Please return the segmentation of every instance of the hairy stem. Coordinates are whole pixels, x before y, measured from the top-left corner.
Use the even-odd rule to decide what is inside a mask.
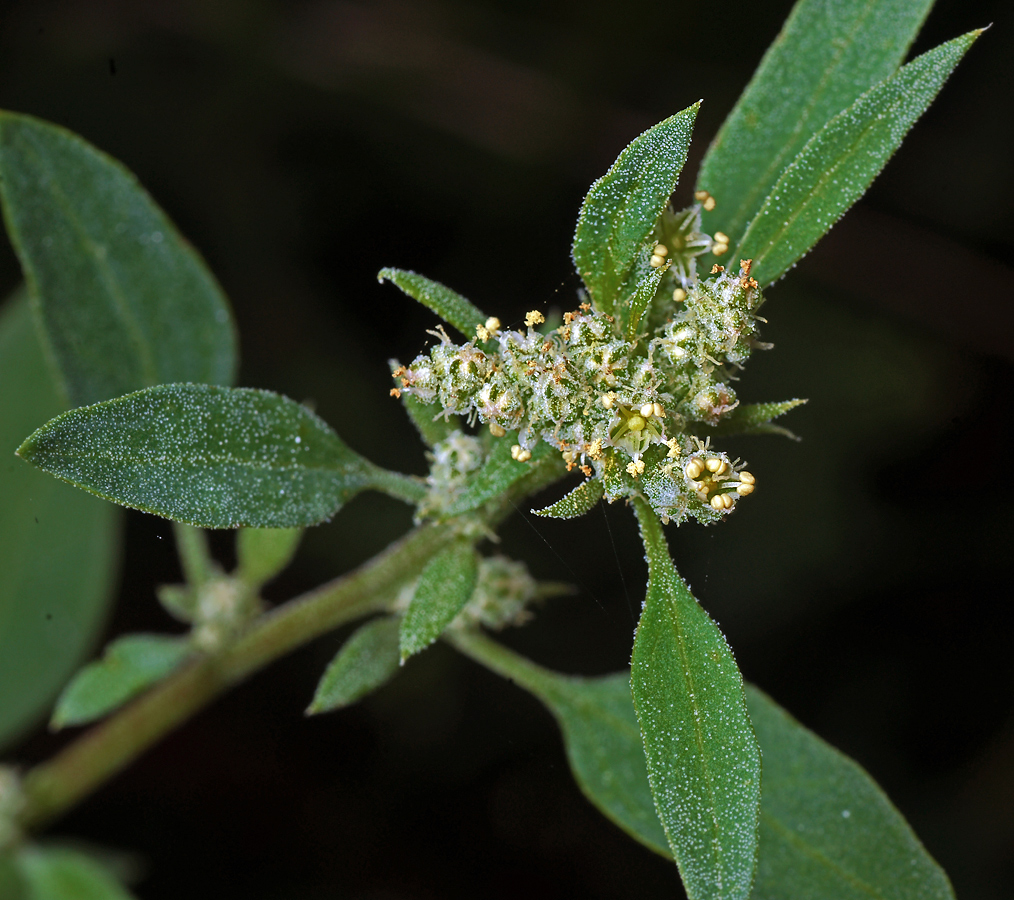
[[[457,533],[450,523],[419,527],[358,569],[301,596],[262,616],[236,641],[216,655],[196,660],[106,721],[87,732],[52,759],[33,768],[24,779],[25,806],[18,820],[25,829],[38,829],[71,807],[222,693],[288,651],[351,620],[384,607],[403,583],[418,575],[429,558],[445,546]]]

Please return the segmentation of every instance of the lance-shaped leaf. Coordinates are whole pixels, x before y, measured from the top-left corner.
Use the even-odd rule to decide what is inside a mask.
[[[46,713],[57,694],[94,645],[113,597],[118,567],[119,510],[17,461],[13,451],[29,431],[64,408],[39,342],[25,293],[18,293],[0,312],[0,748]]]
[[[512,432],[495,440],[491,451],[484,465],[471,476],[467,484],[443,512],[446,516],[456,515],[476,509],[504,493],[507,489],[530,473],[533,465],[553,455],[554,451],[547,443],[540,441],[532,451],[532,459],[522,463],[512,457],[512,449],[517,439],[517,434]]]
[[[604,487],[602,480],[598,478],[592,478],[583,482],[565,496],[555,503],[541,510],[530,510],[534,514],[546,517],[562,519],[576,518],[585,514],[595,507],[603,497]]]
[[[478,556],[470,543],[464,541],[454,544],[434,556],[422,571],[412,598],[400,624],[400,653],[402,661],[424,649],[435,641],[466,605],[474,592],[478,576]]]
[[[759,859],[751,900],[869,900],[875,898],[901,900],[954,900],[947,878],[876,783],[858,765],[805,728],[756,687],[746,685],[747,706],[764,756]],[[548,671],[481,634],[454,632],[450,639],[461,651],[539,697],[556,717],[563,735],[571,768],[582,791],[605,815],[647,847],[668,858],[672,855],[656,814],[627,672],[599,678],[581,678]]]
[[[234,330],[227,300],[205,264],[129,171],[73,133],[26,115],[0,111],[0,193],[7,230],[20,261],[71,406],[92,403],[158,383],[188,381],[230,384],[235,374],[236,354]]]
[[[409,296],[430,309],[469,339],[475,337],[476,328],[486,322],[487,316],[465,298],[446,286],[410,271],[384,267],[378,274],[378,282],[389,280]]]
[[[803,900],[869,900],[876,897],[897,900],[955,900],[947,875],[927,852],[908,824],[875,782],[860,766],[802,726],[764,693],[753,687],[747,689],[750,713],[764,756],[760,852],[753,900],[783,900],[786,896]]]
[[[662,277],[669,268],[668,264],[661,267],[651,269],[638,283],[628,302],[625,313],[626,327],[626,336],[628,341],[633,341],[637,335],[637,329],[641,319],[655,295]]]
[[[478,632],[450,632],[448,638],[459,650],[537,696],[554,715],[562,733],[570,766],[580,789],[609,819],[633,837],[667,858],[671,856],[650,790],[640,730],[631,698],[629,677],[626,672],[602,678],[586,678],[563,675],[543,668]]]
[[[68,726],[84,724],[105,716],[173,672],[193,651],[186,637],[152,634],[135,634],[118,638],[106,647],[101,659],[88,665],[78,673],[61,694],[51,720],[50,727],[55,730]]]
[[[261,528],[246,528],[238,531],[236,547],[238,565],[234,575],[255,591],[287,567],[297,550],[303,533],[302,529],[292,528],[267,529]]]
[[[793,439],[797,437],[788,429],[781,426],[772,424],[774,419],[807,402],[805,399],[794,399],[786,401],[748,404],[740,404],[730,413],[722,417],[718,425],[708,428],[708,434],[718,436],[769,434],[779,434]]]
[[[578,219],[572,250],[573,261],[586,286],[597,309],[607,314],[619,315],[618,305],[627,296],[622,292],[639,254],[647,253],[646,242],[675,189],[688,152],[693,126],[700,103],[698,102],[647,130],[624,149],[607,173],[593,184],[584,200]]]
[[[305,407],[285,397],[262,390],[223,388],[206,385],[162,385],[62,414],[33,433],[17,451],[20,456],[56,476],[113,502],[202,527],[225,528],[244,526],[275,528],[312,525],[330,517],[353,495],[391,476],[349,449],[326,423]]]
[[[944,82],[982,30],[976,30],[926,52],[874,87],[830,121],[810,139],[779,179],[748,227],[733,258],[753,259],[752,275],[765,286],[780,277],[811,248],[860,197],[900,145],[905,135],[943,86]]]
[[[750,894],[757,852],[761,765],[759,748],[747,712],[742,678],[725,638],[677,574],[670,557],[660,521],[643,498],[634,500],[649,566],[647,595],[635,636],[631,665],[632,696],[642,734],[650,784],[655,804],[690,900],[745,900]]]
[[[26,889],[25,900],[134,900],[134,895],[127,891],[99,861],[77,850],[59,847],[42,848],[29,846],[17,853],[14,862]]]
[[[706,154],[696,186],[711,193],[718,200],[714,211],[703,213],[706,231],[724,231],[735,245],[786,168],[813,134],[872,86],[891,76],[902,62],[930,7],[933,0],[834,0],[799,0]]]
[[[306,711],[308,716],[338,709],[352,704],[389,681],[399,671],[399,619],[395,617],[381,617],[372,620],[356,630],[331,661],[317,686],[313,700]]]

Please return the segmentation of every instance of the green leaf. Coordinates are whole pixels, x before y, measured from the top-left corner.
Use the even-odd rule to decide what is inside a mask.
[[[399,287],[403,292],[431,310],[459,331],[468,339],[474,338],[477,326],[484,324],[488,317],[464,297],[443,285],[410,271],[384,267],[378,274],[378,281],[382,283],[387,280]]]
[[[647,241],[675,189],[688,152],[693,125],[700,106],[699,102],[647,130],[626,147],[606,174],[592,185],[584,201],[578,218],[572,250],[573,261],[586,286],[597,309],[607,314],[618,315],[622,292],[638,256],[647,252]]]
[[[400,625],[400,653],[402,662],[435,642],[468,602],[474,592],[478,575],[478,557],[470,542],[462,541],[452,545],[433,557],[422,571],[411,600]]]
[[[778,434],[795,439],[794,433],[783,427],[772,424],[774,419],[807,402],[805,399],[794,399],[788,401],[747,404],[742,404],[723,417],[719,424],[707,430],[710,435],[721,436],[771,434]]]
[[[867,900],[884,897],[893,900],[955,900],[947,875],[929,855],[903,817],[869,775],[859,765],[805,728],[762,692],[752,686],[747,688],[750,713],[764,754],[760,853],[753,900]]]
[[[62,414],[34,432],[17,451],[19,455],[51,474],[116,503],[202,527],[223,528],[246,526],[269,528],[307,526],[331,517],[355,494],[374,484],[382,471],[348,448],[327,424],[302,405],[272,392],[201,385],[163,385]]]
[[[328,666],[318,685],[312,702],[306,711],[307,715],[323,713],[350,705],[389,681],[399,671],[399,618],[391,616],[374,619],[359,628],[346,642]]]
[[[16,864],[27,887],[25,900],[134,900],[133,895],[124,888],[109,871],[97,861],[82,852],[64,848],[48,848],[28,847],[19,852],[16,858]]]
[[[518,439],[516,433],[511,432],[495,440],[487,460],[479,470],[472,475],[464,488],[443,512],[444,516],[456,515],[476,509],[493,499],[498,497],[514,484],[532,472],[534,464],[553,455],[554,449],[541,440],[532,451],[532,460],[521,463],[512,457],[512,448]]]
[[[982,30],[973,31],[928,51],[867,92],[829,122],[811,138],[779,179],[748,227],[733,257],[753,259],[752,275],[764,286],[776,280],[798,261],[861,196],[899,146],[905,135],[939,92],[947,78]]]
[[[718,200],[715,210],[704,214],[705,231],[725,231],[734,247],[787,166],[815,133],[872,86],[895,73],[932,5],[930,0],[799,0],[706,154],[696,186],[711,193]]]
[[[585,514],[595,507],[603,497],[604,487],[602,480],[598,478],[592,478],[583,482],[565,496],[555,503],[541,510],[530,510],[534,514],[546,517],[562,519],[576,518]]]
[[[233,380],[236,364],[235,334],[228,303],[206,265],[126,168],[67,130],[25,115],[0,111],[0,193],[7,230],[20,261],[71,405],[92,403],[158,383],[190,381],[229,384]]]
[[[647,597],[635,635],[631,664],[632,695],[641,729],[651,788],[660,817],[690,900],[745,900],[750,894],[757,852],[761,767],[760,753],[747,711],[742,678],[725,638],[674,570],[660,521],[643,498],[634,500],[649,566]]]
[[[582,793],[608,818],[634,838],[667,858],[671,856],[650,790],[640,729],[631,698],[629,676],[626,672],[602,678],[586,678],[563,675],[543,668],[478,632],[454,632],[449,639],[458,649],[532,693],[544,703],[556,719],[563,736],[569,763]]]
[[[55,730],[68,726],[85,724],[105,716],[171,673],[194,651],[186,637],[152,634],[135,634],[118,638],[106,647],[102,659],[89,664],[81,670],[64,690],[57,703],[50,725]]]
[[[27,296],[20,292],[0,310],[0,746],[5,746],[44,713],[96,641],[114,594],[117,571],[120,515],[117,509],[26,466],[14,457],[14,450],[24,435],[63,408],[33,324]]]
[[[637,328],[642,317],[657,292],[660,281],[669,268],[669,264],[650,270],[638,283],[628,302],[625,317],[627,323],[626,330],[627,340],[633,342],[637,336]]]
[[[303,532],[302,528],[243,528],[238,531],[236,548],[238,565],[235,575],[248,586],[256,590],[273,578],[288,566],[297,551]]]

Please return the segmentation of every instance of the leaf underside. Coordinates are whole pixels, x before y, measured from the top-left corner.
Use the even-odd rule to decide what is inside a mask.
[[[452,545],[434,556],[422,571],[413,596],[400,625],[400,654],[403,661],[432,644],[461,611],[472,595],[478,579],[478,556],[469,542],[462,541]]]
[[[399,671],[399,618],[390,616],[374,619],[359,627],[341,648],[328,666],[318,685],[312,702],[307,710],[308,716],[343,708],[357,701],[389,681]]]
[[[531,510],[534,514],[549,518],[568,519],[580,517],[588,512],[597,505],[604,495],[604,484],[600,478],[592,478],[583,482],[558,501],[541,510]]]
[[[434,312],[469,339],[475,336],[477,326],[482,325],[489,318],[463,296],[439,283],[414,272],[392,268],[384,268],[378,274],[378,281],[382,282],[387,280],[399,287],[403,292]]]

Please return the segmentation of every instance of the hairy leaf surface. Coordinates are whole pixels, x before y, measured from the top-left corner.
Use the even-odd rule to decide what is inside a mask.
[[[470,543],[462,541],[454,544],[437,554],[422,571],[413,596],[400,624],[400,654],[403,661],[433,643],[464,607],[474,592],[478,576],[478,556]]]
[[[627,296],[621,295],[638,255],[647,252],[647,241],[675,189],[688,152],[694,122],[700,106],[699,102],[647,130],[626,147],[606,174],[592,185],[584,201],[578,218],[572,250],[573,259],[597,309],[607,314],[620,315],[619,305]]]
[[[471,476],[467,484],[443,512],[447,516],[455,515],[475,509],[503,494],[510,487],[532,472],[532,465],[558,452],[541,440],[532,451],[532,460],[521,463],[512,457],[512,449],[517,439],[516,433],[509,433],[505,436],[495,440],[489,455],[482,467]]]
[[[25,434],[64,408],[39,342],[25,293],[19,293],[0,310],[0,747],[5,746],[44,713],[94,644],[113,596],[118,565],[119,510],[23,464],[13,454]]]
[[[350,705],[389,681],[399,670],[399,618],[391,616],[376,618],[357,629],[331,661],[317,686],[313,700],[306,712],[310,715],[331,711]]]
[[[227,300],[201,258],[126,168],[69,131],[26,115],[0,111],[0,198],[7,228],[44,327],[71,406],[85,405],[160,383],[186,381],[230,384],[236,370],[236,340]]]
[[[602,498],[604,493],[604,486],[602,480],[598,478],[592,478],[583,482],[558,501],[541,510],[532,510],[533,513],[544,517],[563,519],[570,519],[584,515],[596,506]]]
[[[157,634],[132,634],[116,639],[105,648],[102,658],[84,667],[67,686],[59,698],[50,725],[55,729],[87,723],[103,717],[170,674],[193,652],[187,638]]]
[[[719,436],[769,434],[779,434],[792,438],[796,437],[789,429],[773,424],[773,420],[807,402],[803,399],[794,399],[786,401],[748,404],[742,404],[723,417],[719,424],[708,429],[709,434]]]
[[[275,528],[311,525],[333,516],[347,500],[380,479],[380,470],[347,447],[328,425],[302,405],[280,395],[260,390],[184,384],[159,386],[62,414],[33,433],[17,451],[22,457],[54,475],[113,502],[187,523],[212,528],[247,526]]]
[[[895,73],[924,20],[933,0],[799,0],[706,154],[696,186],[713,194],[718,202],[713,212],[704,212],[705,231],[725,231],[734,247],[787,166],[813,135],[872,86]]]
[[[460,332],[468,339],[475,338],[476,327],[485,323],[488,317],[464,297],[446,286],[413,272],[392,268],[384,268],[378,274],[378,282],[389,280],[409,296],[430,309]]]
[[[642,735],[650,784],[655,804],[690,900],[745,900],[750,894],[757,854],[761,767],[760,751],[747,712],[742,678],[725,638],[675,571],[659,520],[644,499],[634,500],[649,566],[647,596],[637,628],[631,662],[632,695]]]
[[[926,52],[874,87],[830,121],[812,137],[780,177],[747,229],[733,257],[753,259],[752,275],[764,286],[776,280],[801,258],[861,196],[899,146],[911,127],[933,100],[952,71],[982,31],[975,30]]]

